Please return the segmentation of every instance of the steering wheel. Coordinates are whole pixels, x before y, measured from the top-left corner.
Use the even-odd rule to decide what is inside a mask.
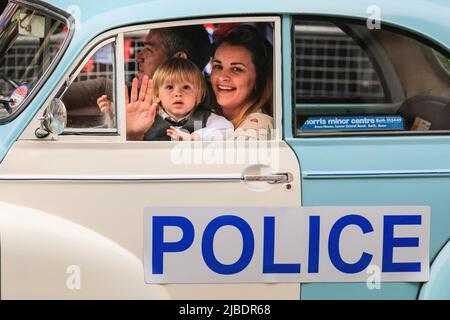
[[[12,109],[10,105],[13,101],[13,100],[6,98],[0,98],[0,106],[3,106],[10,115],[12,113]],[[13,92],[14,91],[21,85],[14,80],[1,73],[0,74],[0,79],[2,79],[13,87],[14,88]]]
[[[16,89],[19,87],[19,83],[18,83],[15,81],[11,79],[5,75],[1,73],[0,74],[0,78],[7,82],[8,83]]]
[[[0,99],[0,105],[2,105],[6,110],[10,115],[12,113],[12,109],[9,104],[12,101],[8,100]]]

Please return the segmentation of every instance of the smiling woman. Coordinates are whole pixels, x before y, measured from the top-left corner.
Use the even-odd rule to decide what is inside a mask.
[[[217,102],[221,108],[225,117],[232,122],[236,129],[234,135],[230,138],[239,140],[268,139],[273,128],[273,118],[271,117],[273,97],[272,78],[272,45],[253,27],[249,25],[239,25],[224,36],[217,39],[214,48],[211,77],[212,86]]]

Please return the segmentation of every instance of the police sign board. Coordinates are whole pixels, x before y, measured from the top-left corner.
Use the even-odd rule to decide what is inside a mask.
[[[427,281],[429,276],[429,254],[430,208],[423,206],[387,206],[383,207],[315,207],[205,208],[161,208],[149,207],[144,210],[144,259],[145,279],[146,283],[198,283],[291,282],[365,282],[369,276],[368,272],[379,271],[380,281]]]

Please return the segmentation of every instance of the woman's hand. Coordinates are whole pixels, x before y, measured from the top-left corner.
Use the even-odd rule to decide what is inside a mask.
[[[152,80],[149,80],[148,76],[143,76],[142,83],[138,94],[138,82],[137,78],[133,78],[131,93],[131,98],[129,99],[127,86],[125,87],[126,107],[126,120],[127,140],[133,140],[142,141],[146,132],[150,129],[154,122],[156,114],[156,110],[159,100],[152,104]]]

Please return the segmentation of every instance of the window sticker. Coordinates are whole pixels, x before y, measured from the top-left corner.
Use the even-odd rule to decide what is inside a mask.
[[[24,101],[27,96],[29,89],[28,91],[28,86],[24,84],[22,84],[14,90],[9,99],[9,108],[11,108],[7,111],[10,113],[15,109]]]
[[[426,131],[430,130],[432,123],[421,118],[420,117],[416,117],[411,129],[411,130],[418,131]]]
[[[400,116],[358,116],[344,117],[341,116],[337,117],[308,117],[306,121],[303,125],[300,130],[304,132],[333,131],[371,131],[400,130],[404,130],[404,119]]]

